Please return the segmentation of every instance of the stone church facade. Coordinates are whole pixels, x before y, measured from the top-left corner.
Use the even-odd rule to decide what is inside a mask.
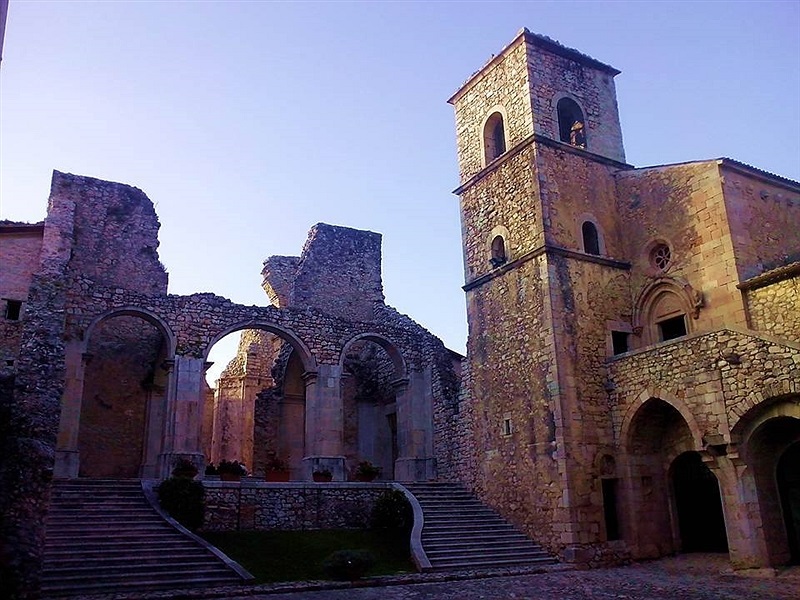
[[[146,194],[128,185],[54,172],[46,220],[41,224],[0,223],[0,360],[2,565],[36,579],[51,477],[165,477],[180,457],[196,462],[241,459],[259,476],[276,460],[287,463],[293,480],[308,481],[315,470],[327,469],[344,482],[363,459],[380,466],[384,479],[459,481],[563,560],[595,565],[694,550],[727,550],[736,568],[766,567],[800,559],[800,184],[726,158],[636,169],[625,162],[612,67],[525,29],[449,99],[455,108],[469,340],[464,361],[418,324],[385,304],[380,273],[380,234],[321,224],[313,227],[299,257],[271,256],[262,269],[269,306],[242,306],[211,293],[168,295],[166,270],[157,257],[159,220]],[[237,355],[211,390],[205,382],[209,350],[222,336],[243,331]]]
[[[459,416],[464,438],[457,475],[485,500],[563,558],[590,564],[698,550],[728,550],[735,568],[763,567],[800,559],[800,185],[727,158],[637,169],[626,163],[614,86],[615,68],[525,30],[467,81],[450,100],[455,110],[461,183],[456,192],[460,197],[469,335]]]

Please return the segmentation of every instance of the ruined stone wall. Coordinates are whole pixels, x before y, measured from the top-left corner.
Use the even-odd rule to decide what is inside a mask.
[[[79,277],[89,279],[99,285],[135,290],[147,294],[167,293],[167,273],[158,258],[158,230],[160,225],[152,203],[141,190],[127,185],[54,171],[47,215],[70,214],[76,224],[71,242],[72,254],[69,265],[70,277],[73,281]]]
[[[322,224],[317,224],[311,230],[301,255],[289,304],[294,307],[310,306],[319,309],[332,316],[358,321],[373,321],[374,304],[384,302],[381,275],[381,234]]]
[[[751,327],[758,331],[796,342],[800,342],[800,277],[796,275],[756,289],[750,289],[744,292],[746,300]]]
[[[800,259],[800,244],[797,239],[800,228],[800,189],[798,185],[767,183],[762,177],[750,176],[723,161],[722,169],[725,200],[733,241],[739,278],[742,281],[760,274],[764,271],[778,267]]]
[[[380,495],[390,488],[390,484],[356,484],[336,483],[314,484],[295,483],[281,484],[263,484],[244,480],[240,483],[207,481],[203,482],[206,489],[206,507],[204,531],[256,530],[298,530],[360,528],[368,527],[372,509]]]
[[[517,38],[497,57],[491,60],[489,65],[472,77],[449,101],[455,106],[455,112],[460,179],[463,184],[485,166],[482,136],[485,121],[500,106],[504,117],[506,149],[512,148],[533,134],[533,120],[529,96],[529,84],[525,56],[525,46],[522,38]]]
[[[626,254],[632,265],[632,289],[634,297],[658,277],[680,278],[703,294],[703,306],[697,317],[689,322],[690,331],[707,331],[727,326],[745,326],[744,306],[737,285],[739,281],[735,266],[733,243],[728,225],[717,161],[622,171],[617,173],[619,201],[620,228],[625,234]],[[665,241],[671,252],[671,263],[665,272],[651,264],[650,252],[654,244]]]
[[[292,291],[300,258],[291,256],[271,256],[264,261],[262,272],[263,280],[262,287],[273,305],[277,307],[285,307],[289,305]]]
[[[554,140],[560,140],[557,109],[558,100],[566,96],[577,102],[585,117],[586,150],[623,163],[625,159],[614,81],[615,70],[590,60],[576,52],[562,47],[534,34],[527,34],[527,59],[533,106],[535,132]]]

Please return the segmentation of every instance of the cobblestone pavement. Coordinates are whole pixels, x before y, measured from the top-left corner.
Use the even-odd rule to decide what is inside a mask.
[[[291,593],[250,594],[246,596],[232,596],[230,600],[237,598],[252,600],[455,600],[653,600],[800,600],[800,570],[796,568],[786,570],[768,578],[730,574],[726,555],[700,555],[694,554],[623,567],[585,571],[569,571],[431,583],[319,591],[298,591]]]

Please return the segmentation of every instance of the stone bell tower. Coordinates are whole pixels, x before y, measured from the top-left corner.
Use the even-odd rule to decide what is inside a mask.
[[[448,100],[455,108],[460,179],[459,187],[469,328],[467,394],[470,407],[468,434],[478,449],[461,475],[486,501],[566,560],[585,561],[616,534],[606,530],[599,470],[613,477],[613,455],[607,458],[613,437],[602,373],[608,323],[630,322],[628,264],[615,257],[623,256],[616,214],[614,173],[626,168],[614,83],[618,70],[524,28],[513,41],[476,73]]]

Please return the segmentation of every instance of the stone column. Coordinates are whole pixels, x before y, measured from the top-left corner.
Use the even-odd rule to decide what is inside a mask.
[[[431,376],[430,368],[422,372],[411,372],[408,378],[397,379],[394,383],[397,412],[397,424],[398,458],[395,463],[395,478],[400,481],[424,481],[436,478],[436,469],[433,451],[433,430]]]
[[[185,356],[175,356],[174,368],[167,391],[163,450],[160,456],[156,477],[169,477],[175,462],[179,458],[186,458],[199,465],[204,463],[200,441],[203,412],[203,381],[205,366],[203,359]]]
[[[733,446],[729,446],[727,453],[720,456],[709,456],[706,452],[702,453],[705,464],[712,470],[719,483],[731,563],[734,569],[743,569],[764,568],[769,566],[769,555],[764,532],[756,486],[752,473]]]
[[[345,459],[343,455],[343,407],[341,393],[341,368],[337,365],[319,365],[317,373],[305,373],[303,377],[306,384],[306,447],[304,461],[305,479],[310,480],[314,471],[326,469],[331,472],[335,481],[346,481]]]
[[[91,360],[91,355],[82,352],[83,344],[79,341],[73,341],[66,344],[65,349],[65,382],[64,391],[61,401],[61,409],[55,457],[54,476],[58,478],[77,478],[79,471],[79,459],[78,440],[85,371],[86,364]]]
[[[148,399],[146,410],[146,426],[144,440],[144,448],[140,476],[147,479],[156,478],[159,473],[159,457],[162,451],[164,440],[165,412],[169,391],[174,385],[173,380],[175,360],[164,360],[160,366],[162,374],[159,379],[167,381],[162,389],[155,386]]]

